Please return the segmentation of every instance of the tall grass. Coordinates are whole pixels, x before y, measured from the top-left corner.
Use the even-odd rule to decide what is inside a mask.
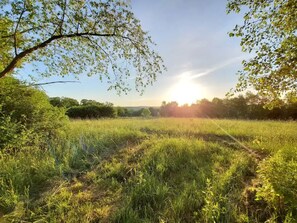
[[[72,121],[65,135],[50,141],[44,149],[30,147],[12,152],[0,151],[0,219],[4,222],[18,222],[22,221],[37,222],[210,222],[293,222],[297,220],[297,171],[297,140],[296,136],[297,128],[296,122],[216,120],[200,119],[132,119]],[[228,136],[226,131],[258,155],[256,157]]]

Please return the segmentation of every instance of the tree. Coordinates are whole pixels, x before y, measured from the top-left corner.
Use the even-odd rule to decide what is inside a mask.
[[[131,75],[135,73],[135,85],[137,90],[141,90],[156,80],[156,76],[163,71],[164,67],[162,59],[153,49],[154,44],[151,38],[142,28],[139,21],[131,11],[130,5],[123,0],[108,0],[104,1],[96,0],[83,1],[65,0],[50,1],[46,0],[5,0],[0,2],[0,43],[1,49],[0,56],[1,60],[0,73],[1,78],[15,71],[17,66],[25,61],[33,65],[44,64],[46,69],[41,71],[44,76],[58,74],[62,76],[69,74],[79,75],[84,71],[91,75],[97,74],[101,80],[106,77],[111,88],[125,92],[130,88],[128,81]]]
[[[155,117],[161,116],[160,115],[159,108],[153,107],[149,107],[149,111],[150,111],[152,116]]]
[[[11,39],[0,39],[0,50],[1,48],[0,57],[0,70],[1,72],[4,68],[4,65],[8,63],[9,60],[12,56],[11,50],[12,48],[12,44]],[[0,17],[0,36],[5,35],[3,36],[8,35],[10,27],[12,27],[12,22],[6,18],[4,17]]]
[[[286,100],[286,107],[287,109],[286,108],[287,115],[289,118],[297,120],[297,94],[288,94]]]
[[[248,110],[247,102],[245,97],[242,95],[237,96],[239,97],[230,98],[227,103],[228,103],[229,110],[228,112],[231,117],[236,118],[244,119],[247,118]]]
[[[89,105],[97,105],[100,106],[104,104],[96,101],[96,100],[82,99],[80,103],[80,104],[84,106]]]
[[[86,105],[74,106],[68,109],[66,113],[70,118],[74,118],[89,119],[95,118],[110,117],[110,118],[115,117],[116,113],[115,109],[112,106],[104,105],[88,104],[90,105]]]
[[[259,95],[269,97],[271,105],[276,105],[280,97],[287,93],[293,92],[297,92],[297,38],[296,34],[297,28],[297,0],[257,0],[253,1],[247,0],[228,0],[227,9],[228,13],[233,12],[239,13],[241,10],[245,12],[243,25],[236,25],[230,35],[241,37],[241,45],[244,52],[253,53],[254,57],[247,61],[243,61],[243,70],[239,72],[239,83],[237,84],[235,92],[241,91],[251,86],[258,91]]]
[[[66,97],[62,97],[61,100],[61,104],[62,102],[63,107],[68,108],[72,107],[73,106],[78,106],[79,104],[79,102],[75,99]]]
[[[117,107],[116,110],[117,116],[120,117],[128,117],[130,115],[128,109],[123,107]]]
[[[63,107],[61,100],[61,98],[59,97],[51,97],[50,99],[49,97],[49,101],[52,106],[59,107]]]
[[[50,98],[49,99],[50,103],[54,106],[56,107],[60,107],[69,108],[74,106],[78,106],[79,104],[79,103],[76,99],[65,97],[52,97]]]
[[[218,118],[222,118],[227,116],[228,108],[226,104],[223,102],[226,102],[222,99],[217,98],[213,98],[212,103],[212,104],[214,111],[213,115]]]
[[[200,117],[211,117],[211,118],[215,117],[215,109],[213,103],[207,99],[201,99],[198,103],[199,106],[197,110],[197,115]]]
[[[175,102],[170,102],[166,103],[166,101],[163,101],[161,106],[160,109],[160,115],[163,117],[168,117],[177,116],[178,104],[178,103],[174,101]]]
[[[151,116],[151,111],[147,108],[143,108],[141,114],[141,116],[146,118]]]

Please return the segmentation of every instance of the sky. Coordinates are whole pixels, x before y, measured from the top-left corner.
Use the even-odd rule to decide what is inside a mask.
[[[143,96],[134,90],[125,95],[123,94],[119,96],[115,91],[107,91],[108,85],[100,82],[97,76],[87,77],[86,75],[80,76],[78,83],[56,84],[43,86],[43,88],[50,97],[70,97],[79,100],[86,98],[96,100],[102,102],[110,102],[117,106],[160,106],[163,101],[176,101],[180,104],[193,103],[200,99],[204,98],[211,99],[215,97],[223,98],[230,89],[235,87],[237,80],[237,72],[241,67],[241,61],[248,56],[241,52],[240,40],[235,38],[230,38],[228,34],[236,24],[241,24],[243,20],[241,16],[236,14],[226,14],[226,0],[131,0],[132,10],[140,21],[144,30],[147,31],[157,45],[156,49],[163,59],[168,70],[158,77],[154,85],[146,88]],[[44,81],[73,80],[72,78],[65,78],[53,77]]]

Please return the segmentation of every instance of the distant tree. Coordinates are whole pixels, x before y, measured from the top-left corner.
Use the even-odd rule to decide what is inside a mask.
[[[106,106],[113,107],[113,103],[109,102],[105,102],[104,105]]]
[[[197,110],[198,114],[196,114],[200,117],[215,117],[215,112],[214,108],[215,109],[212,103],[212,102],[207,99],[203,99],[199,101],[198,100],[198,105],[199,105]]]
[[[239,95],[238,97],[231,98],[228,100],[229,106],[229,116],[233,118],[243,119],[248,118],[248,108],[247,104],[246,99],[243,95]]]
[[[0,2],[0,44],[1,48],[0,55],[1,60],[0,71],[0,78],[12,73],[18,65],[25,63],[36,64],[43,63],[47,69],[42,71],[42,75],[54,75],[58,74],[62,76],[69,74],[78,75],[86,71],[90,75],[98,74],[100,80],[107,78],[111,88],[121,91],[127,91],[129,85],[127,80],[131,73],[136,73],[135,83],[137,91],[155,81],[157,74],[161,73],[164,68],[161,57],[153,49],[154,44],[147,32],[143,31],[139,21],[131,11],[130,5],[125,0],[111,0],[101,1],[97,0],[81,1],[69,1],[59,0],[55,1],[41,0],[32,1],[26,0],[5,0]],[[126,61],[125,66],[121,66],[122,61]]]
[[[297,120],[297,94],[295,94],[291,93],[293,94],[288,94],[286,98],[286,116],[291,119]]]
[[[264,119],[268,117],[269,110],[264,108],[265,104],[266,104],[270,101],[265,97],[261,96],[248,91],[245,95],[246,102],[248,109],[247,107],[248,117],[251,119]]]
[[[149,109],[147,108],[143,108],[141,112],[141,116],[146,118],[151,116],[151,113]]]
[[[107,117],[112,118],[116,116],[116,111],[114,107],[108,104],[106,104],[102,106],[99,106],[100,110],[100,113],[101,117]]]
[[[119,117],[126,117],[130,116],[129,110],[126,108],[121,107],[117,107],[116,110],[118,118]]]
[[[61,97],[52,97],[50,98],[49,99],[50,103],[54,106],[56,107],[60,107],[69,108],[73,106],[78,106],[79,104],[79,103],[76,99],[65,97],[59,98]]]
[[[280,107],[275,107],[271,109],[265,108],[263,105],[269,100],[266,98],[247,91],[246,95],[240,95],[236,97],[228,98],[223,99],[215,98],[211,101],[207,99],[203,99],[190,106],[187,105],[179,106],[175,103],[169,103],[163,102],[160,109],[161,115],[163,117],[195,117],[218,118],[252,119],[273,119],[283,119],[281,120],[290,119],[297,120],[297,95],[293,94],[289,94],[287,98],[284,101],[283,99]]]
[[[160,108],[160,112],[161,116],[166,117],[168,117],[177,116],[178,104],[177,102],[171,102],[167,103],[164,101],[163,101],[161,106]]]
[[[155,117],[161,116],[160,115],[159,108],[151,107],[148,108],[151,113],[152,116]]]
[[[185,104],[183,105],[179,107],[178,107],[176,116],[181,117],[194,117],[195,115],[195,113],[193,109],[192,110],[192,106],[187,105],[189,104]]]
[[[50,96],[49,101],[51,104],[52,105],[56,107],[63,107],[61,100],[61,98],[59,97],[51,97]]]
[[[79,102],[75,99],[66,97],[62,97],[61,100],[62,106],[66,108],[69,108],[74,106],[78,106],[79,104]]]
[[[80,104],[84,106],[87,105],[99,105],[100,106],[104,104],[99,102],[98,102],[95,100],[82,99],[80,102]]]
[[[124,108],[120,107],[116,107],[116,113],[118,117],[125,117],[125,112]]]
[[[228,109],[224,100],[222,99],[217,98],[213,98],[212,102],[213,106],[213,115],[218,118],[222,118],[226,117],[227,112],[227,108]]]
[[[297,38],[296,34],[297,30],[297,0],[280,0],[276,1],[268,0],[228,0],[227,8],[229,13],[233,11],[238,13],[242,10],[244,13],[244,21],[243,25],[236,25],[230,36],[236,36],[241,37],[241,45],[244,52],[253,53],[254,57],[247,61],[243,61],[243,69],[240,73],[240,77],[235,92],[241,91],[251,86],[262,96],[266,96],[269,100],[271,106],[276,105],[280,105],[280,98],[283,94],[297,91],[297,58],[296,54],[297,44]]]
[[[86,105],[74,106],[69,108],[66,113],[70,118],[79,118],[83,119],[102,118],[106,117],[111,118],[115,117],[116,113],[115,109],[112,107],[104,105],[96,105],[88,104],[90,105]]]

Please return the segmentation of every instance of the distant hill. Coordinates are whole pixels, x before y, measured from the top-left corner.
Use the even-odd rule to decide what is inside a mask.
[[[129,110],[137,111],[144,108],[151,108],[149,107],[156,108],[160,108],[160,106],[121,106],[119,107],[127,108]]]

